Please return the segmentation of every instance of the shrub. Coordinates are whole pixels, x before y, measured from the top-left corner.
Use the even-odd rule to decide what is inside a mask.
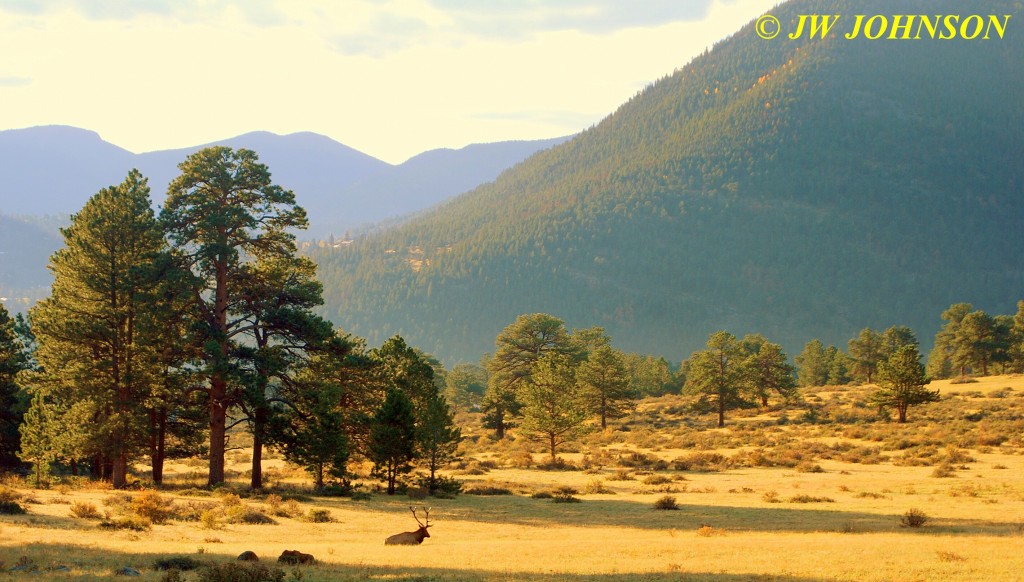
[[[585,494],[614,494],[614,492],[606,487],[601,479],[593,479],[588,484],[584,491]]]
[[[491,486],[482,486],[475,486],[470,488],[465,491],[465,494],[486,496],[507,495],[513,495],[513,493],[510,489],[501,487]]]
[[[221,525],[221,521],[223,517],[223,510],[216,508],[212,508],[201,512],[199,520],[205,529],[218,529]]]
[[[278,568],[271,568],[259,563],[247,563],[228,562],[220,564],[211,564],[200,570],[198,582],[283,582],[286,576],[284,571]]]
[[[819,465],[808,461],[804,461],[796,466],[796,471],[804,473],[825,473],[824,469]]]
[[[104,529],[118,530],[147,531],[151,529],[152,524],[149,519],[137,515],[133,515],[125,518],[113,519],[103,519],[98,526]]]
[[[83,519],[99,519],[101,516],[97,508],[93,503],[87,502],[74,502],[70,508],[70,514],[75,517]]]
[[[725,530],[720,528],[715,528],[707,524],[702,524],[700,528],[696,532],[698,536],[704,537],[725,536]]]
[[[6,500],[4,501],[0,501],[0,515],[18,515],[28,513],[20,504],[15,501],[10,501]]]
[[[581,500],[574,496],[579,492],[574,488],[566,486],[562,486],[554,490],[552,501],[556,503],[579,503]]]
[[[807,495],[798,495],[790,498],[788,502],[795,503],[833,503],[836,501],[832,498],[826,497],[818,497]]]
[[[644,479],[644,484],[649,485],[660,485],[669,484],[673,482],[672,478],[662,475],[655,474],[649,476]]]
[[[256,525],[276,525],[277,521],[257,509],[246,506],[237,506],[229,509],[226,514],[226,519],[229,523],[238,524],[238,523]]]
[[[200,567],[202,563],[190,557],[184,556],[158,559],[154,563],[154,569],[161,571],[170,570],[189,571],[194,570]]]
[[[531,494],[531,498],[536,499],[553,499],[554,495],[548,491],[538,491]]]
[[[770,490],[765,492],[762,496],[763,501],[770,503],[780,503],[779,495],[777,491],[773,490]]]
[[[899,520],[900,525],[904,527],[919,528],[924,526],[930,519],[925,512],[915,508],[912,508],[900,517]]]
[[[956,469],[950,462],[944,462],[937,466],[936,466],[932,472],[931,476],[937,478],[947,478],[955,476]]]
[[[329,523],[334,521],[329,510],[325,509],[311,509],[305,517],[305,521],[312,523]]]
[[[144,491],[132,499],[130,505],[131,511],[137,515],[146,519],[155,524],[161,524],[166,523],[172,514],[171,503],[154,491]]]
[[[667,495],[656,500],[654,504],[654,508],[660,510],[678,510],[679,508],[675,497]]]

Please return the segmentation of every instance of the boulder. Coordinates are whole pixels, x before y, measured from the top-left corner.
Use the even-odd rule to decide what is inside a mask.
[[[259,559],[256,553],[252,551],[244,551],[236,558],[240,561],[254,562],[258,562]]]

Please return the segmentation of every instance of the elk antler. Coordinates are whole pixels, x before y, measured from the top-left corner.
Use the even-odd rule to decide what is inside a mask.
[[[429,515],[430,507],[426,507],[424,508],[425,516],[425,523],[424,527],[428,527],[430,526]]]
[[[410,505],[410,509],[417,523],[420,527],[426,527],[419,519],[416,513],[416,511],[415,507],[411,506]]]

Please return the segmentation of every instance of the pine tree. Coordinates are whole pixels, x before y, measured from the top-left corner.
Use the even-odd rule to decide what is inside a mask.
[[[899,423],[906,423],[907,410],[910,406],[939,400],[939,390],[931,391],[925,388],[930,381],[925,374],[924,368],[920,362],[920,354],[915,346],[902,346],[888,360],[880,365],[878,377],[879,388],[872,396],[873,402],[879,406],[897,408]]]
[[[519,430],[528,438],[547,444],[552,463],[557,460],[557,447],[577,438],[587,431],[585,424],[590,416],[587,406],[586,396],[576,380],[576,365],[568,354],[551,352],[541,356],[533,366],[529,379],[520,387],[520,397],[522,404],[523,421]]]
[[[437,471],[457,458],[457,451],[461,438],[461,429],[456,426],[452,411],[442,395],[435,395],[427,404],[425,409],[420,414],[420,423],[417,429],[418,456],[425,465],[428,471],[428,489],[431,494],[436,493],[438,482]]]
[[[530,379],[534,365],[545,353],[574,354],[577,349],[561,320],[548,314],[535,313],[521,315],[498,335],[495,341],[495,354],[487,361],[488,383],[483,405],[489,428],[493,428],[498,439],[504,438],[505,430],[512,426],[512,418],[518,415],[521,404],[518,398],[518,392]]]
[[[244,394],[243,386],[232,378],[235,350],[248,325],[233,312],[241,297],[240,281],[244,276],[246,263],[255,258],[289,257],[296,253],[294,230],[307,227],[305,211],[295,204],[295,194],[272,183],[269,171],[251,150],[211,147],[192,154],[179,167],[182,173],[170,184],[161,219],[177,253],[183,258],[193,273],[193,308],[204,329],[203,346],[204,374],[208,380],[206,390],[209,407],[209,485],[224,482],[224,460],[228,411],[240,404]]]
[[[857,337],[849,340],[848,345],[848,351],[853,367],[852,371],[855,378],[868,383],[872,383],[880,361],[884,358],[883,339],[880,334],[868,328],[864,328]]]
[[[707,349],[696,352],[690,357],[686,383],[686,389],[691,393],[698,396],[703,404],[712,406],[717,411],[719,428],[724,426],[726,410],[751,405],[750,394],[746,380],[747,372],[744,363],[744,355],[740,344],[732,334],[724,331],[712,333],[707,342]]]
[[[579,366],[577,378],[585,394],[589,410],[599,415],[601,428],[606,430],[608,420],[625,416],[632,407],[635,396],[630,390],[628,373],[621,354],[608,345],[601,345],[589,353],[587,357]]]
[[[84,402],[91,408],[89,448],[78,454],[99,456],[99,464],[109,463],[114,487],[125,487],[129,463],[147,443],[147,407],[155,381],[156,342],[145,331],[158,327],[146,320],[153,315],[153,294],[157,284],[153,269],[165,245],[153,213],[146,179],[134,169],[121,185],[100,190],[72,219],[69,227],[62,230],[66,245],[50,258],[54,279],[52,295],[31,310],[32,328],[38,342],[36,356],[42,371],[36,375],[40,389],[54,397],[57,390],[70,400],[69,406]]]
[[[19,435],[18,427],[21,423],[23,415],[27,407],[26,396],[17,379],[18,373],[29,368],[29,364],[24,345],[18,336],[15,325],[15,320],[11,318],[4,306],[0,303],[0,468],[11,469],[18,465]]]
[[[743,351],[747,355],[743,365],[746,370],[747,381],[752,392],[760,401],[762,407],[768,407],[769,397],[773,394],[777,394],[788,400],[796,395],[795,368],[787,362],[787,356],[779,344],[773,343],[760,336],[745,336],[741,343],[744,347]]]
[[[19,456],[22,461],[32,464],[35,477],[35,486],[40,489],[49,483],[50,466],[57,458],[58,446],[56,442],[57,437],[56,422],[50,408],[45,402],[41,393],[37,393],[33,398],[29,407],[24,416],[24,420],[20,427],[20,449]]]
[[[370,474],[385,481],[388,495],[395,495],[398,477],[412,470],[412,462],[416,456],[416,435],[415,418],[412,401],[402,390],[393,388],[388,391],[384,402],[373,418],[370,425],[370,436],[366,457],[375,464]]]

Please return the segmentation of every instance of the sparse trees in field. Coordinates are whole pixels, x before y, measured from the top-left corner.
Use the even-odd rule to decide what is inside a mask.
[[[980,310],[974,310],[970,303],[958,303],[952,305],[942,313],[941,317],[946,322],[936,335],[934,348],[929,357],[929,372],[938,377],[945,377],[951,369],[959,371],[961,377],[965,376],[968,370],[984,375],[988,374],[989,365],[994,362],[1006,363],[1012,361],[1014,349],[1013,340],[1013,325],[1007,317],[993,317]]]
[[[193,275],[193,309],[204,328],[203,355],[209,411],[209,485],[224,482],[224,458],[228,412],[239,404],[243,396],[242,388],[232,377],[235,361],[235,350],[249,326],[236,312],[243,290],[240,285],[246,274],[247,263],[256,258],[268,259],[289,257],[296,253],[293,231],[308,225],[304,210],[296,205],[294,193],[272,183],[269,171],[251,150],[211,147],[192,154],[179,166],[181,173],[169,186],[167,198],[160,218],[177,254],[183,258]]]
[[[924,388],[930,382],[920,361],[920,355],[916,346],[908,345],[900,348],[887,360],[879,366],[878,381],[879,388],[872,396],[873,402],[879,406],[895,408],[898,414],[898,422],[906,423],[907,409],[911,406],[939,400],[939,392]]]
[[[419,413],[419,424],[416,434],[419,458],[428,471],[427,488],[432,495],[436,492],[438,483],[437,471],[458,457],[457,450],[462,437],[461,429],[455,425],[453,414],[444,397],[440,394],[435,394],[427,403],[425,409]]]
[[[852,374],[854,378],[867,383],[872,383],[880,362],[884,359],[883,339],[881,334],[865,327],[856,338],[849,339],[848,346],[848,353],[852,366]]]

